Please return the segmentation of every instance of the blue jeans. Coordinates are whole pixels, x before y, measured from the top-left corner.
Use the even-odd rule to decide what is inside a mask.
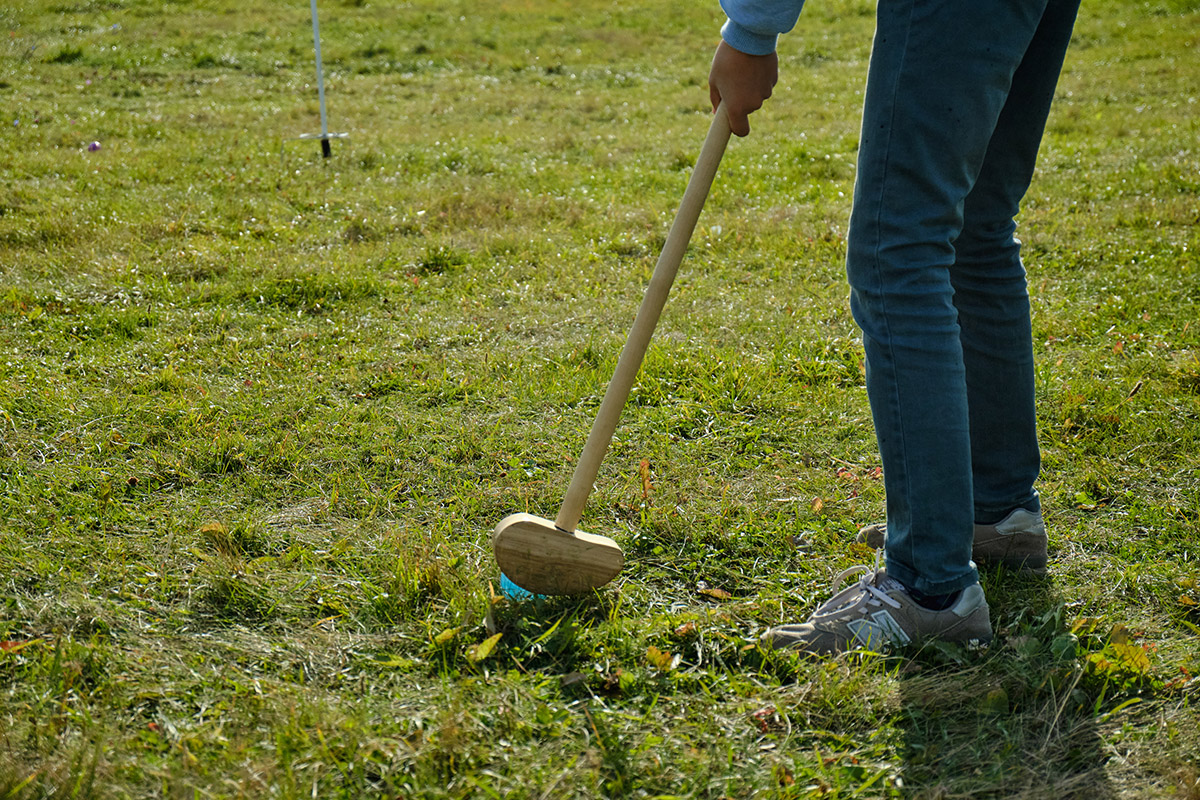
[[[1080,0],[879,0],[877,26],[869,69],[847,253],[852,312],[863,333],[867,389],[884,469],[888,534],[886,557],[888,574],[924,594],[952,593],[978,580],[971,554],[974,522],[994,522],[1016,507],[1039,509],[1034,483],[1040,468],[1034,409],[1034,372],[1028,292],[1013,219],[1032,178],[1036,156]]]

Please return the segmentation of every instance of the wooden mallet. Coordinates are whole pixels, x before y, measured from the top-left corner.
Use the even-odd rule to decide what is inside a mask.
[[[499,522],[493,535],[494,554],[503,574],[519,587],[539,595],[569,595],[587,592],[605,585],[620,573],[624,563],[623,551],[612,538],[585,533],[576,528],[655,329],[731,134],[728,119],[723,105],[717,109],[641,305],[555,520],[551,521],[528,513],[511,514]]]

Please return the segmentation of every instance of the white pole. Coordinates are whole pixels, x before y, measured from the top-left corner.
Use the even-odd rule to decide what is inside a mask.
[[[328,129],[323,80],[323,73],[320,43],[320,39],[316,0],[310,0],[316,65],[321,124],[321,132],[322,152],[324,157],[328,158],[331,152],[328,134]]]

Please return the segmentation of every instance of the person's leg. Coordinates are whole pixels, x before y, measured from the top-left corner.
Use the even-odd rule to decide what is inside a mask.
[[[1038,26],[1046,0],[881,0],[867,87],[847,259],[852,311],[862,331],[867,364],[867,388],[884,467],[888,522],[887,573],[910,589],[928,595],[954,593],[978,580],[970,557],[974,518],[967,380],[950,270],[955,261],[954,242],[962,231],[964,202],[975,183],[1015,74]]]
[[[975,522],[986,526],[1000,521],[1017,508],[1040,511],[1034,484],[1040,468],[1034,405],[1034,369],[1028,292],[1013,219],[1032,179],[1036,158],[1080,0],[1050,0],[1013,80],[974,187],[964,202],[964,229],[954,244],[957,259],[951,271],[967,383]]]

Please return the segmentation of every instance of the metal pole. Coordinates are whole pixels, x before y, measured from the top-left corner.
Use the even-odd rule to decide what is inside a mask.
[[[328,129],[324,90],[322,61],[320,45],[320,38],[316,0],[310,0],[312,22],[316,65],[321,124],[321,144],[323,157],[328,158],[331,154],[331,148],[328,135]]]

